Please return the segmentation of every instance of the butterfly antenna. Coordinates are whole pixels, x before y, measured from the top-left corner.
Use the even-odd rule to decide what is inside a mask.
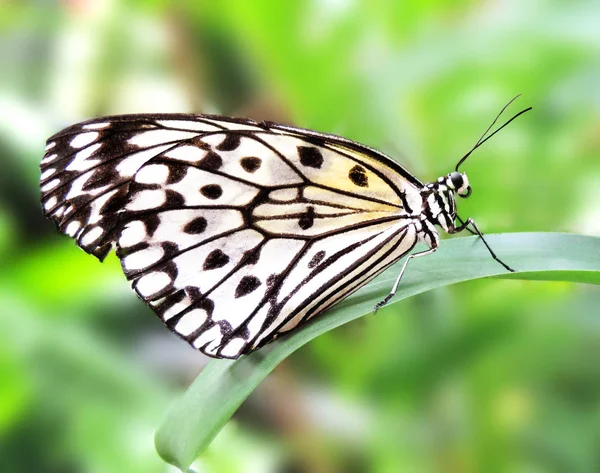
[[[532,109],[532,106],[525,109],[516,114],[501,126],[493,132],[490,135],[486,136],[496,123],[505,110],[522,94],[518,94],[505,105],[498,114],[495,118],[491,124],[485,131],[476,143],[467,154],[462,157],[457,164],[455,169],[457,173],[460,166],[472,153],[474,151],[493,136],[505,127],[519,116],[523,114]]]

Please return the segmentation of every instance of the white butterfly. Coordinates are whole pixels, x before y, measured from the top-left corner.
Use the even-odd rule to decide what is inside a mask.
[[[436,225],[453,234],[470,225],[481,236],[472,219],[455,226],[456,212],[454,193],[466,198],[471,192],[466,174],[455,171],[426,186],[392,159],[375,150],[344,138],[272,123],[207,115],[164,114],[115,116],[91,120],[70,127],[49,138],[41,167],[42,206],[46,215],[56,222],[60,231],[74,238],[80,247],[102,260],[114,246],[124,271],[139,297],[147,303],[173,332],[210,357],[235,358],[256,349],[299,326],[351,294],[409,252],[419,240],[426,243],[430,249],[409,256],[391,293],[379,306],[391,298],[409,259],[434,252],[440,242]],[[483,143],[490,126],[472,150]]]

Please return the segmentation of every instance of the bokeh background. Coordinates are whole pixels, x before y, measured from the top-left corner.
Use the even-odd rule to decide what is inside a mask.
[[[174,472],[154,453],[153,433],[166,409],[208,361],[172,335],[130,291],[114,256],[103,264],[86,255],[42,217],[38,198],[39,165],[46,137],[75,122],[100,115],[142,112],[193,112],[251,116],[343,135],[388,152],[425,181],[449,172],[510,97],[523,93],[513,110],[535,107],[478,151],[465,166],[473,186],[473,198],[460,202],[461,214],[474,216],[484,232],[561,231],[600,235],[600,4],[593,0],[455,0],[397,1],[389,0],[233,1],[1,0],[0,9],[0,464],[1,472],[96,473]],[[438,290],[397,304],[320,337],[287,360],[252,395],[193,467],[197,472],[405,472],[484,473],[600,472],[600,291],[596,287],[563,283],[489,280]]]

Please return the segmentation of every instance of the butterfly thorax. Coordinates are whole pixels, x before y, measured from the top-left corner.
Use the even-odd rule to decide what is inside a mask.
[[[434,225],[438,225],[447,232],[452,232],[456,218],[456,210],[455,191],[462,197],[468,197],[471,192],[467,176],[463,173],[454,172],[445,176],[439,177],[436,181],[426,184],[422,189],[421,194],[423,203],[421,215],[421,220],[426,221]]]

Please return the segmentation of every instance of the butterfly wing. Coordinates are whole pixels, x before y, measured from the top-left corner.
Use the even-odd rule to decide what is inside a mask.
[[[74,237],[83,249],[101,258],[115,245],[124,271],[136,292],[178,336],[210,356],[234,358],[261,346],[316,315],[368,282],[413,247],[416,241],[415,228],[407,223],[421,211],[420,182],[389,158],[350,140],[280,125],[220,117],[180,115],[135,115],[100,119],[71,127],[51,138],[42,165],[42,201],[46,214],[57,222],[60,230]]]

